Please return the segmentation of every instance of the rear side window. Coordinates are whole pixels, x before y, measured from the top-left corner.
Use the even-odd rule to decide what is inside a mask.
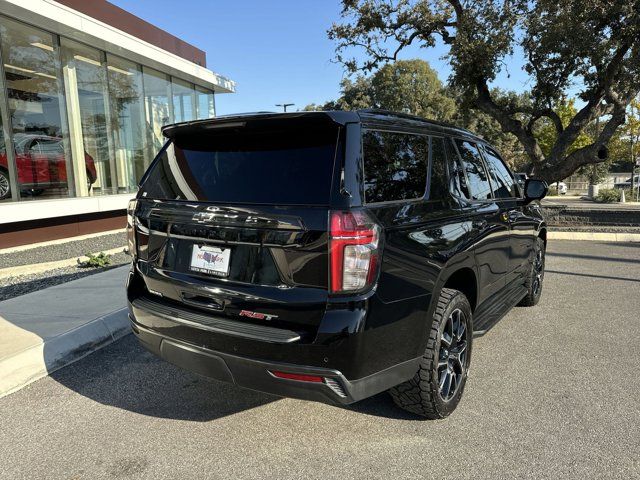
[[[468,194],[472,200],[484,200],[491,199],[491,186],[478,149],[474,143],[465,140],[455,139],[461,158],[463,168],[466,178]]]
[[[484,146],[483,148],[485,155],[486,162],[491,178],[491,182],[495,199],[496,198],[514,198],[519,196],[515,180],[510,172],[498,154],[491,148]]]
[[[428,136],[392,132],[368,130],[363,133],[364,175],[365,179],[365,199],[369,203],[423,198],[426,190],[427,168],[429,140]]]
[[[141,188],[144,198],[231,203],[290,205],[325,205],[329,204],[339,129],[334,124],[330,127],[306,124],[298,124],[285,128],[281,125],[270,125],[257,128],[225,128],[200,131],[179,136],[169,143],[152,168]]]

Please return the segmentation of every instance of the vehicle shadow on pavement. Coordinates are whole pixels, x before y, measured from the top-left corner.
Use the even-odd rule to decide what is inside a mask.
[[[545,270],[545,273],[550,274],[554,274],[583,277],[600,279],[620,281],[635,282],[639,282],[640,284],[640,279],[627,278],[623,277],[602,275],[594,274],[581,273],[561,271],[557,270]]]
[[[179,368],[153,355],[140,346],[132,334],[64,368],[50,374],[51,378],[71,390],[98,403],[153,417],[200,422],[206,422],[264,405],[280,399],[279,397],[246,389],[200,376]],[[397,408],[388,394],[384,392],[354,404],[334,407],[368,415],[403,420],[423,420],[422,418]]]
[[[205,422],[237,413],[276,401],[279,397],[244,389],[228,384],[205,378],[179,368],[156,357],[142,348],[131,334],[122,339],[92,354],[77,362],[51,374],[51,378],[68,388],[96,402],[148,416],[200,422]]]
[[[383,392],[353,404],[342,407],[342,408],[361,414],[398,420],[426,421],[426,418],[416,415],[401,409],[395,404],[390,396],[387,392]]]
[[[619,258],[615,257],[598,255],[591,255],[572,253],[565,253],[553,252],[549,251],[545,254],[549,257],[558,257],[573,258],[583,260],[590,260],[607,262],[632,263],[640,263],[640,259]]]

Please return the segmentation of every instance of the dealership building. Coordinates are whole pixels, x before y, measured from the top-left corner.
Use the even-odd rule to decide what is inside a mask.
[[[208,69],[203,51],[104,0],[0,0],[0,188],[0,249],[32,243],[123,228],[127,201],[135,195],[138,181],[163,142],[161,129],[164,124],[214,117],[215,113],[215,94],[234,93],[234,82]]]

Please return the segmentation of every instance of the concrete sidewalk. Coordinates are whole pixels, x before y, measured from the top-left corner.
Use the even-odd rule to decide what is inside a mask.
[[[128,265],[0,302],[0,398],[106,345],[129,332],[124,284],[129,267]]]

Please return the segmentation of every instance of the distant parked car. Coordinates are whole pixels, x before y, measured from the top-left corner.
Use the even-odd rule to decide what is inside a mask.
[[[23,191],[32,195],[39,195],[49,188],[59,188],[67,186],[67,171],[62,138],[36,134],[15,134],[14,142],[17,172],[17,181]],[[4,141],[0,139],[0,200],[7,198],[11,195],[7,155]],[[85,151],[85,160],[87,180],[89,187],[97,180],[97,174],[94,159]]]
[[[550,185],[549,186],[549,192],[552,193],[556,193],[561,195],[565,195],[566,194],[568,190],[567,185],[563,182],[555,182]]]
[[[622,189],[631,188],[631,177],[628,178],[628,179],[623,182],[619,182],[614,184],[614,188],[618,189]],[[639,188],[640,182],[640,174],[636,174],[635,176],[634,174],[634,180],[633,184],[634,188]]]

